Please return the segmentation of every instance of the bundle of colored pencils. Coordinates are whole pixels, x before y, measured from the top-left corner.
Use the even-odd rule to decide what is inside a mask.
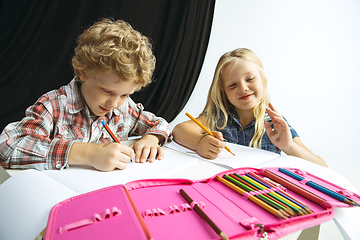
[[[222,176],[224,177],[217,176],[216,179],[231,189],[243,196],[247,196],[248,199],[275,216],[281,219],[286,219],[292,217],[300,216],[312,213],[309,207],[292,196],[291,196],[278,188],[273,183],[266,180],[260,176],[252,172],[250,172],[242,176],[236,173]]]

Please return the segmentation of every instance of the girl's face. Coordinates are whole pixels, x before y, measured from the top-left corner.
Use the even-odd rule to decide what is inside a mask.
[[[106,73],[102,73],[94,76],[90,74],[85,76],[86,75],[80,75],[80,80],[82,81],[81,88],[81,93],[86,103],[90,109],[93,114],[97,116],[102,116],[111,111],[112,109],[117,108],[122,105],[127,98],[135,91],[138,86],[135,82],[131,81],[123,81],[119,78],[115,72],[112,70]]]
[[[233,63],[227,66],[224,71],[222,77],[222,85],[224,89],[228,99],[235,108],[238,114],[244,113],[246,112],[250,113],[255,106],[262,98],[264,93],[264,89],[262,79],[256,64],[250,61],[239,58]]]

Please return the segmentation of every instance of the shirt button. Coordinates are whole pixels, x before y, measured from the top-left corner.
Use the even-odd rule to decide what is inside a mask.
[[[63,166],[60,164],[56,164],[55,168],[56,166],[56,169],[59,169]]]
[[[242,130],[240,127],[239,131],[241,132]]]

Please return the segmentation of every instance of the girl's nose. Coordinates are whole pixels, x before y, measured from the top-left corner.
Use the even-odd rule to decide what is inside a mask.
[[[249,88],[248,88],[247,84],[240,84],[239,88],[239,92],[244,92],[248,91]]]

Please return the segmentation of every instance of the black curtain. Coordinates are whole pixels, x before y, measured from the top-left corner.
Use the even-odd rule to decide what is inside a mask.
[[[0,132],[8,123],[20,120],[24,115],[25,108],[33,104],[43,93],[67,84],[73,77],[73,71],[71,65],[71,60],[76,43],[77,36],[96,21],[104,17],[109,17],[116,20],[121,19],[130,23],[134,28],[150,38],[157,61],[152,84],[141,91],[132,95],[132,99],[143,104],[145,109],[165,118],[169,122],[173,120],[185,105],[195,85],[200,72],[208,44],[214,11],[215,0],[114,0],[110,1],[98,0],[87,1],[67,0],[34,0],[30,1],[4,0],[0,3],[0,101]]]

